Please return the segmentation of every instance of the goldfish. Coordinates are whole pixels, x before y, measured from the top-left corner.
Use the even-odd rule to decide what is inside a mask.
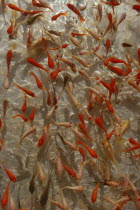
[[[136,145],[126,150],[123,150],[123,152],[127,152],[135,150],[140,148],[140,144],[136,144]]]
[[[59,17],[63,15],[66,16],[68,16],[68,12],[64,12],[66,13],[60,13],[55,15],[50,19],[53,21],[54,21]]]
[[[85,161],[85,155],[84,151],[82,147],[79,147],[79,152],[81,155],[83,159],[82,163],[81,162],[81,166],[84,161]]]
[[[132,9],[136,10],[139,14],[140,11],[140,5],[133,5]]]
[[[47,54],[48,58],[48,64],[49,68],[54,69],[55,65],[53,60],[50,54],[46,48],[45,47],[44,45],[44,49]]]
[[[83,124],[79,124],[79,127],[85,136],[92,142],[93,140],[90,136],[86,128]]]
[[[9,178],[12,182],[16,182],[16,178],[14,174],[5,166],[3,162],[2,161],[3,168],[4,166],[5,171],[7,174]]]
[[[112,113],[114,113],[114,109],[107,99],[104,100],[110,113],[114,114]]]
[[[36,7],[40,7],[41,5],[34,0],[32,0],[32,5]]]
[[[71,10],[76,14],[77,14],[81,22],[86,20],[82,17],[82,16],[79,10],[73,5],[69,3],[68,2],[67,7]]]
[[[10,49],[7,53],[7,61],[8,73],[8,77],[10,73],[10,65],[13,55],[12,49],[11,51]]]
[[[87,150],[88,152],[92,157],[97,159],[98,157],[96,151],[95,151],[86,144],[81,141],[79,141],[79,140],[75,143],[83,145]]]
[[[114,133],[114,128],[110,133],[106,135],[106,139],[109,140],[112,136]]]
[[[42,146],[44,142],[45,138],[44,132],[39,139],[38,142],[37,146],[38,144],[38,148]]]
[[[134,145],[140,144],[137,142],[137,141],[131,138],[129,138],[129,142]]]
[[[10,19],[11,25],[8,27],[7,32],[9,35],[12,33],[13,29],[13,24],[11,20]]]
[[[140,71],[137,71],[139,72],[135,75],[136,79],[136,85],[138,86],[140,83]]]
[[[114,66],[108,65],[107,66],[110,71],[111,69],[111,71],[119,76],[123,76],[124,74],[123,70]]]
[[[54,10],[50,7],[47,5],[48,4],[41,0],[37,0],[40,2],[38,3],[34,0],[32,0],[32,3],[34,7],[38,7],[47,8],[51,10],[53,13]]]
[[[107,135],[107,130],[106,129],[103,125],[103,120],[100,118],[95,118],[95,122],[103,131],[104,129],[104,131]]]
[[[13,84],[22,90],[28,95],[34,97],[36,97],[34,93],[31,91],[15,83],[13,83]]]
[[[1,204],[2,210],[5,210],[5,208],[8,202],[9,192],[10,184],[10,180],[6,188],[2,198],[1,200]]]
[[[10,9],[15,10],[21,12],[25,12],[27,11],[23,10],[15,5],[11,4],[6,4]]]
[[[23,122],[28,122],[28,118],[26,116],[19,114],[17,115],[12,116],[13,118],[20,117],[25,121]]]
[[[91,198],[91,202],[94,203],[96,202],[97,198],[98,191],[100,184],[100,180],[95,187],[92,192]]]
[[[62,44],[62,48],[65,48],[70,45],[66,43],[64,44]]]
[[[80,36],[89,35],[87,34],[82,34],[74,32],[72,32],[71,35],[74,36]]]
[[[49,90],[46,88],[43,89],[47,91],[47,101],[46,101],[48,106],[52,105],[51,104],[51,96]]]
[[[111,30],[112,29],[113,19],[112,15],[113,14],[109,13],[107,14],[110,25]]]
[[[107,39],[105,44],[106,46],[106,54],[107,56],[110,46],[111,42],[110,44],[110,39]]]
[[[107,59],[104,63],[105,66],[107,66],[109,62],[116,63],[122,63],[126,65],[128,64],[123,60],[119,59],[118,59],[114,57],[111,57]]]
[[[31,72],[28,73],[33,76],[35,78],[38,88],[41,89],[43,88],[43,86],[40,80],[35,73]]]
[[[117,6],[121,4],[119,2],[114,0],[110,0],[109,2],[106,2],[102,0],[99,1],[105,4],[111,5],[112,6],[113,14],[114,12],[114,6]]]
[[[97,77],[94,79],[99,80],[97,84],[101,84],[100,83],[108,90],[110,90],[110,84],[109,84],[103,80],[102,80]]]
[[[36,104],[33,109],[32,109],[29,117],[30,121],[33,121],[35,116]]]
[[[80,120],[83,125],[84,127],[85,125],[84,117],[82,113],[79,113],[78,116]]]
[[[43,70],[48,73],[50,71],[48,70],[42,66],[42,65],[37,62],[32,58],[27,58],[27,61],[31,64]]]
[[[51,80],[57,79],[56,78],[59,73],[60,72],[64,70],[65,70],[65,68],[63,69],[58,69],[56,70],[51,73],[50,74]]]
[[[63,168],[66,170],[69,175],[76,178],[77,176],[74,170],[72,169],[71,169],[65,165],[63,163]]]

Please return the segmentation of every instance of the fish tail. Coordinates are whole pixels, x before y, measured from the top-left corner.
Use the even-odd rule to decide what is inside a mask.
[[[80,16],[80,21],[83,22],[85,21],[85,19],[81,17]]]

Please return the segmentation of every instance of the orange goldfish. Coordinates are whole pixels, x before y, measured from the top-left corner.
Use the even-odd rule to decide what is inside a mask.
[[[35,97],[36,97],[34,93],[31,91],[15,83],[13,83],[13,84],[22,90],[27,94],[30,96]]]
[[[43,133],[39,139],[38,142],[38,148],[42,146],[44,142],[45,138],[45,134]]]
[[[68,15],[68,12],[64,12],[66,13],[60,13],[55,15],[50,19],[53,21],[54,21],[59,17],[63,15],[66,16]]]
[[[9,50],[7,53],[7,61],[8,73],[8,77],[10,73],[10,65],[12,58],[13,55],[12,50]]]
[[[5,191],[1,200],[1,204],[2,210],[5,210],[5,208],[8,202],[9,191],[10,185],[10,180],[9,182],[5,190]]]
[[[54,71],[51,73],[50,74],[51,80],[57,79],[56,78],[60,71],[61,72],[63,70],[65,70],[65,68],[63,69],[58,69]]]
[[[28,73],[33,76],[35,78],[38,88],[41,89],[43,88],[43,86],[40,80],[35,73],[31,72]]]
[[[72,169],[71,169],[65,165],[63,164],[64,169],[66,170],[69,175],[76,178],[77,176],[74,170]]]
[[[84,117],[82,113],[79,113],[78,116],[82,124],[85,126],[85,124]]]
[[[31,112],[29,117],[30,121],[33,121],[35,116],[36,105],[35,105]]]
[[[133,5],[132,9],[136,10],[139,14],[140,11],[140,5]]]
[[[110,47],[110,39],[107,39],[106,42],[105,46],[106,44],[106,53],[107,55]]]
[[[67,7],[71,10],[76,14],[77,14],[80,20],[81,21],[85,21],[85,18],[84,20],[81,14],[77,8],[73,5],[69,3],[68,2]]]
[[[97,198],[98,190],[100,185],[100,181],[99,181],[96,186],[93,190],[91,197],[91,202],[94,203],[96,202]]]
[[[16,178],[14,174],[5,166],[3,162],[2,163],[2,164],[9,178],[12,182],[16,182]]]
[[[28,122],[28,118],[26,116],[19,114],[17,115],[12,116],[13,118],[20,117],[25,121],[23,122]]]
[[[50,54],[46,48],[45,47],[44,45],[44,49],[47,54],[48,58],[48,64],[49,68],[54,69],[54,66],[55,68],[54,62]]]
[[[46,69],[40,64],[33,59],[31,58],[27,58],[27,61],[31,64],[47,72],[48,74],[49,70]]]
[[[130,148],[131,149],[123,150],[123,153],[124,151],[127,152],[135,150],[140,148],[140,144],[136,144],[136,145]]]
[[[87,150],[92,157],[97,158],[98,158],[96,151],[95,151],[86,144],[81,141],[80,142],[79,140],[75,143],[83,145]]]

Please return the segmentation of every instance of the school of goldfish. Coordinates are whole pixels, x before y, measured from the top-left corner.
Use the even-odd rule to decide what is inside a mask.
[[[0,57],[1,63],[1,83],[0,90],[1,96],[0,135],[0,197],[2,210],[53,210],[57,209],[70,210],[98,210],[105,209],[110,210],[133,209],[140,210],[140,185],[139,181],[140,167],[140,142],[139,138],[140,132],[140,54],[139,33],[140,9],[140,0],[64,0],[29,0],[19,1],[1,0],[0,12],[1,33],[0,37],[1,45]]]

